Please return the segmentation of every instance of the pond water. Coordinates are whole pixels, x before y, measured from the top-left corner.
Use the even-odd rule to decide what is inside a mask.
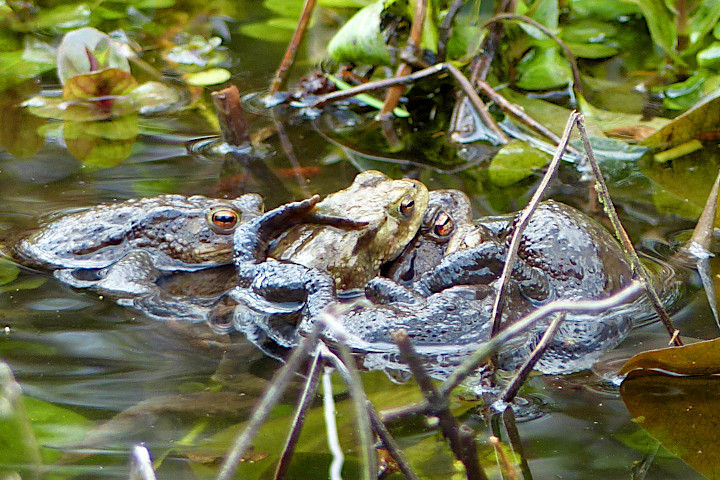
[[[2,286],[0,297],[0,358],[9,364],[26,397],[26,408],[37,430],[44,460],[56,463],[49,473],[0,454],[0,470],[20,471],[23,478],[127,478],[130,447],[138,442],[147,446],[159,466],[157,478],[213,478],[231,439],[247,419],[258,397],[280,365],[239,336],[214,335],[202,325],[159,322],[89,291],[79,291],[58,282],[52,275],[23,268],[18,278]],[[189,152],[184,142],[219,133],[196,109],[166,117],[140,118],[138,137],[127,160],[110,168],[86,168],[65,147],[57,122],[47,122],[42,148],[25,159],[0,149],[0,234],[5,247],[36,226],[44,214],[102,203],[167,193],[233,196],[250,191],[262,194],[268,208],[315,193],[326,194],[347,186],[360,169],[377,168],[397,177],[405,175],[420,179],[431,188],[460,188],[472,196],[476,216],[514,211],[526,203],[539,179],[538,175],[503,190],[489,183],[486,164],[451,168],[453,174],[414,165],[382,162],[338,147],[347,140],[329,141],[320,121],[301,117],[292,112],[280,111],[275,120],[276,130],[265,138],[264,158],[247,161]],[[493,433],[509,444],[513,435],[520,439],[523,478],[603,479],[631,477],[633,470],[647,465],[646,480],[703,478],[681,460],[655,446],[636,424],[621,399],[619,390],[590,371],[570,376],[533,376],[520,394],[529,405],[520,410],[515,432],[507,416],[486,414],[479,399],[457,397],[452,409],[477,430],[483,463],[493,478],[500,478],[494,454],[484,441]],[[647,249],[693,227],[692,220],[660,211],[658,197],[679,197],[655,181],[664,174],[644,158],[646,175],[634,168],[631,174],[611,181],[611,189],[633,241]],[[423,478],[447,478],[459,472],[439,431],[418,418],[390,426]],[[245,92],[265,89],[284,50],[284,43],[267,43],[235,34],[231,47],[233,81]],[[271,478],[302,380],[297,378],[257,438],[253,452],[240,468],[242,478]],[[320,401],[311,411],[290,472],[291,478],[326,478],[331,456],[325,442]],[[690,285],[682,303],[687,305],[672,317],[684,335],[707,339],[716,336],[716,328],[703,293]],[[396,407],[421,398],[415,383],[394,384],[382,372],[366,372],[362,377],[369,396],[381,408]],[[341,381],[335,380],[340,437],[347,455],[346,478],[356,478],[358,457],[351,402]],[[572,165],[564,165],[548,196],[587,209],[588,185],[579,181]],[[710,178],[697,184],[708,190],[720,157],[713,152],[675,163],[673,169]],[[620,346],[632,352],[664,337],[664,330],[655,323],[637,331]],[[274,125],[270,115],[251,115],[253,132]],[[310,43],[323,44],[323,29],[316,29]],[[312,60],[302,56],[296,70],[307,71]],[[43,77],[43,88],[52,88],[56,79]],[[30,123],[17,123],[15,129],[38,128]],[[5,444],[2,436],[0,445],[9,451],[19,447]]]

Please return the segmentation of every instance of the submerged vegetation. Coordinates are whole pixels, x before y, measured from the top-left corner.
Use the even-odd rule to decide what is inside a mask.
[[[33,160],[50,142],[72,154],[87,175],[108,175],[147,148],[156,137],[165,135],[159,143],[180,144],[222,173],[215,191],[237,197],[251,184],[286,201],[310,193],[305,180],[347,158],[357,169],[381,168],[394,176],[411,175],[435,187],[462,187],[486,213],[508,212],[526,204],[525,222],[551,182],[562,196],[571,189],[582,204],[602,205],[628,254],[636,255],[611,203],[618,200],[634,240],[658,223],[652,215],[664,215],[686,227],[717,197],[710,194],[717,171],[717,142],[720,137],[720,1],[589,0],[478,1],[336,0],[266,0],[259,15],[251,2],[151,0],[80,2],[0,1],[0,145],[7,158]],[[503,389],[481,390],[458,386],[515,331],[504,331],[485,344],[441,385],[430,380],[403,334],[394,337],[418,384],[395,385],[372,373],[359,377],[348,351],[314,350],[315,331],[280,368],[272,363],[261,376],[252,368],[269,360],[248,345],[199,330],[174,334],[197,355],[213,358],[213,373],[183,377],[168,395],[151,395],[101,414],[91,407],[22,390],[36,371],[13,378],[14,360],[55,355],[43,344],[34,342],[29,325],[9,314],[0,373],[0,476],[64,478],[96,474],[107,459],[93,451],[120,447],[123,459],[149,425],[177,422],[166,436],[146,443],[154,462],[143,447],[133,447],[134,478],[172,478],[181,463],[183,478],[234,478],[251,478],[324,477],[343,454],[325,453],[326,433],[333,407],[344,423],[326,435],[331,450],[355,441],[342,473],[370,478],[404,474],[407,478],[532,478],[532,460],[552,459],[552,449],[539,440],[531,453],[519,434],[513,411],[532,419],[538,406],[521,404],[545,388],[538,377],[529,377],[532,363]],[[597,469],[645,478],[655,459],[679,457],[707,479],[720,476],[715,412],[711,407],[720,365],[715,340],[684,346],[670,318],[662,318],[674,347],[641,353],[603,377],[607,403],[620,394],[631,416],[630,427],[612,438],[631,454]],[[553,305],[548,312],[577,309],[593,312],[647,289],[662,317],[662,307],[637,256],[632,261],[636,282],[606,302]],[[0,259],[0,290],[5,293],[45,288],[45,277],[33,276],[5,257]],[[240,61],[241,41],[259,48],[290,44],[284,59],[255,52],[255,60],[281,63],[271,81],[269,67],[256,79]],[[716,318],[711,234],[683,254],[698,268]],[[289,132],[309,125],[331,146],[315,157],[299,161]],[[332,384],[329,372],[323,380],[326,409],[312,405],[320,382],[322,361],[336,369],[346,384]],[[173,190],[170,180],[151,178],[132,194]],[[173,125],[184,115],[202,122],[201,132],[178,134]],[[304,393],[295,415],[292,399],[276,407],[285,388]],[[241,79],[257,90],[242,97],[225,87]],[[653,478],[681,477],[687,470],[665,464]],[[701,230],[712,232],[715,212],[709,207]],[[272,158],[285,154],[291,168],[270,167]],[[556,378],[548,381],[583,390],[589,385]],[[294,375],[309,356],[311,365],[305,379]],[[674,389],[683,392],[666,402],[661,395]],[[582,137],[567,130],[576,125],[587,133]],[[272,383],[262,377],[278,368]],[[513,400],[524,385],[526,397]]]

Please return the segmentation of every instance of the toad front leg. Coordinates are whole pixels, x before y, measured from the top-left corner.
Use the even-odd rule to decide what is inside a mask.
[[[506,248],[497,242],[486,242],[475,247],[456,251],[446,256],[440,264],[432,270],[424,274],[414,287],[422,296],[427,296],[457,285],[486,285],[498,279],[502,272],[506,257]],[[524,296],[535,302],[545,302],[553,296],[553,287],[544,271],[529,265],[518,257],[514,262],[511,274],[512,280],[516,283]]]

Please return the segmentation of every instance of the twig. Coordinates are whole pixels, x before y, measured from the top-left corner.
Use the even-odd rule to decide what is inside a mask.
[[[223,463],[217,480],[230,480],[242,458],[260,427],[281,397],[301,363],[307,356],[310,350],[316,343],[320,330],[320,321],[308,337],[302,338],[293,351],[286,364],[275,375],[261,399],[246,428],[237,437],[230,452]]]
[[[372,426],[388,451],[396,461],[401,472],[405,475],[408,480],[419,480],[419,478],[410,465],[406,457],[400,447],[385,426],[381,418],[367,397],[364,391],[362,391],[361,399],[365,403]],[[336,355],[328,351],[324,353],[324,358],[332,364],[348,385],[350,384],[350,372],[344,363]]]
[[[304,424],[306,412],[313,400],[318,390],[320,370],[323,362],[320,361],[320,350],[318,349],[313,359],[304,388],[298,403],[292,425],[275,472],[275,480],[283,480],[285,477],[298,440]]]
[[[481,28],[485,28],[497,22],[505,20],[513,20],[526,23],[538,29],[557,43],[562,48],[565,55],[571,66],[573,78],[573,88],[578,94],[582,95],[582,86],[578,66],[572,53],[564,42],[546,27],[529,17],[512,13],[501,13],[489,19]]]
[[[337,432],[336,413],[333,395],[331,378],[333,370],[331,367],[325,366],[322,377],[324,415],[326,427],[326,435],[328,446],[332,455],[332,461],[330,467],[329,476],[331,480],[342,480],[342,469],[344,462],[344,456]]]
[[[438,51],[437,56],[439,61],[444,61],[446,54],[446,47],[453,30],[452,25],[455,17],[460,10],[465,4],[465,0],[454,0],[450,6],[439,28]]]
[[[512,268],[523,233],[542,198],[552,177],[557,169],[570,136],[571,132],[579,113],[573,112],[567,122],[564,133],[553,158],[547,168],[546,172],[531,199],[521,213],[515,225],[502,273],[496,284],[497,289],[492,312],[492,325],[491,336],[497,335],[501,327],[502,309],[504,305],[504,297]]]
[[[250,145],[250,140],[249,129],[247,121],[245,117],[237,87],[234,85],[219,91],[211,92],[212,99],[220,125],[223,139],[226,143],[235,146]]]
[[[538,343],[521,367],[499,396],[503,402],[511,402],[533,369],[537,362],[544,353],[555,336],[566,316],[564,312],[557,315],[550,324]]]
[[[463,432],[454,416],[449,411],[447,397],[440,394],[425,370],[411,342],[406,330],[402,329],[392,333],[391,337],[397,345],[400,351],[401,357],[408,365],[414,377],[430,406],[431,413],[437,416],[442,433],[448,439],[451,449],[455,455],[465,466],[468,480],[484,480],[488,478],[478,461],[477,454],[477,447],[472,432],[472,449],[469,444],[467,431]]]
[[[284,86],[286,82],[286,76],[292,66],[296,53],[305,34],[308,24],[317,0],[305,0],[302,12],[298,24],[279,67],[271,84],[269,94],[273,95],[279,92]]]
[[[530,116],[521,108],[506,99],[489,84],[483,80],[477,79],[474,83],[480,91],[486,95],[505,112],[513,116],[525,124],[530,128],[536,132],[552,141],[555,145],[559,145],[562,140],[553,132]],[[580,152],[572,146],[568,145],[567,150],[579,156]]]
[[[507,433],[509,443],[514,452],[520,459],[520,467],[524,480],[532,480],[532,476],[523,447],[517,425],[513,408],[506,408],[502,413],[500,417]]]
[[[565,311],[570,312],[586,313],[601,312],[620,305],[637,297],[646,288],[643,281],[633,280],[629,285],[611,296],[600,300],[556,300],[541,307],[502,330],[485,342],[458,366],[445,381],[438,390],[441,395],[446,396],[472,373],[475,369],[503,346],[507,341],[524,332],[533,325],[553,313]]]
[[[427,4],[428,0],[416,0],[415,7],[414,16],[409,37],[407,44],[408,49],[417,50],[421,43],[421,38],[427,10]],[[383,106],[376,118],[381,121],[390,117],[391,113],[397,105],[401,96],[404,91],[404,87],[397,86],[392,88],[387,92]],[[412,72],[411,66],[403,61],[398,67],[396,77],[404,76]]]
[[[379,415],[371,403],[367,400],[367,405],[370,418],[373,427],[375,431],[385,447],[392,456],[401,472],[404,474],[407,480],[419,480],[418,476],[410,466],[408,461],[402,450],[390,433],[382,421]]]
[[[634,272],[645,284],[647,294],[655,310],[676,346],[682,346],[682,341],[675,332],[676,330],[669,316],[665,310],[652,284],[649,273],[638,257],[631,240],[619,220],[601,171],[596,159],[588,138],[584,123],[584,118],[582,114],[578,114],[576,120],[577,126],[596,181],[596,189],[599,199],[604,205],[604,209],[611,222],[616,233],[629,257]]]
[[[308,106],[312,108],[318,108],[326,104],[352,97],[359,94],[388,88],[398,85],[405,85],[427,77],[432,76],[444,71],[451,73],[470,100],[477,113],[495,135],[500,143],[505,144],[509,141],[507,137],[489,113],[486,107],[465,76],[455,67],[449,63],[441,63],[404,76],[397,76],[393,78],[370,82],[345,90],[333,92],[320,96]]]

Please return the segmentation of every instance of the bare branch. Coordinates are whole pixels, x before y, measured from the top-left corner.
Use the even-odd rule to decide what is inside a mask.
[[[596,180],[596,189],[599,199],[604,205],[604,209],[610,220],[631,262],[635,275],[643,281],[649,298],[655,310],[676,346],[684,344],[675,332],[676,330],[669,316],[663,307],[658,295],[653,286],[647,269],[641,262],[627,233],[624,229],[618,217],[602,174],[589,141],[584,123],[584,116],[578,113],[576,123],[594,175]]]
[[[511,271],[523,233],[529,223],[530,219],[543,197],[551,179],[558,167],[578,115],[577,111],[573,112],[567,122],[563,136],[553,158],[548,166],[545,174],[533,196],[521,214],[515,225],[502,273],[496,284],[497,290],[492,312],[492,336],[496,335],[500,331],[502,310],[504,303],[504,297]]]
[[[302,12],[298,24],[279,67],[271,84],[269,93],[272,95],[279,92],[285,86],[287,74],[292,66],[295,56],[305,34],[308,24],[317,0],[305,0]]]

